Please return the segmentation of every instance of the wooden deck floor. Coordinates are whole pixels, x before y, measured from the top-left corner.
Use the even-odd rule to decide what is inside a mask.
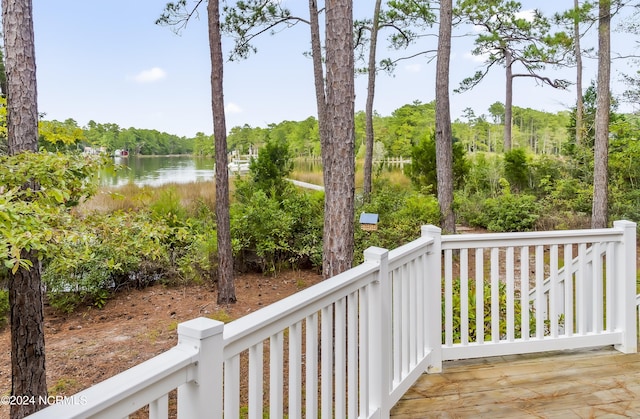
[[[604,418],[640,417],[640,354],[622,354],[609,347],[596,349],[568,351],[444,362],[442,374],[423,374],[417,382],[396,405],[390,415],[395,418]]]

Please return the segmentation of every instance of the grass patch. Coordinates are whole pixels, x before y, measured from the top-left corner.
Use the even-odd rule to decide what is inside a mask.
[[[219,321],[226,324],[234,320],[235,320],[226,310],[222,309],[221,309],[207,316],[211,319]]]
[[[62,377],[55,382],[56,383],[47,390],[50,396],[64,395],[73,393],[78,386],[78,381],[73,378]]]
[[[195,182],[187,184],[166,184],[158,187],[146,186],[138,186],[134,184],[129,184],[116,188],[111,187],[103,188],[92,198],[78,206],[77,211],[82,214],[88,214],[94,212],[108,213],[118,211],[136,211],[147,208],[153,203],[160,200],[169,193],[176,193],[181,205],[189,212],[195,212],[203,204],[211,208],[215,208],[215,182]]]

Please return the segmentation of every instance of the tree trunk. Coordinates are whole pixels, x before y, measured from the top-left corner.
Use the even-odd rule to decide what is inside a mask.
[[[36,402],[22,405],[12,404],[10,408],[11,418],[22,418],[47,406],[37,402],[39,398],[47,396],[45,361],[45,347],[43,301],[40,266],[37,253],[30,251],[23,251],[20,257],[32,261],[33,267],[28,270],[21,268],[14,274],[9,274],[9,297],[11,338],[12,396],[33,397]],[[36,68],[32,8],[31,0],[2,0],[2,24],[4,33],[5,65],[7,81],[7,133],[9,153],[13,155],[26,151],[37,152],[38,128]],[[38,185],[24,185],[36,189]]]
[[[326,114],[327,120],[331,122],[331,132],[325,147],[322,148],[324,166],[325,192],[325,215],[323,237],[323,277],[329,278],[350,268],[353,262],[354,242],[354,195],[355,191],[354,118],[354,102],[355,98],[354,85],[353,24],[353,1],[326,1],[326,97],[327,103]]]
[[[224,105],[223,82],[223,56],[221,42],[219,6],[219,0],[209,0],[208,5],[209,42],[210,41],[212,105],[215,145],[215,161],[216,215],[218,251],[218,304],[228,304],[236,302],[230,228],[230,217],[229,210],[230,206],[229,191],[227,149],[226,128]]]
[[[580,0],[574,0],[574,11],[576,15],[574,17],[574,40],[576,63],[576,127],[575,125],[576,133],[576,144],[581,144],[583,136],[583,120],[584,108],[583,97],[582,78],[583,69],[581,52],[580,35],[579,1]]]
[[[504,140],[503,142],[504,152],[510,151],[512,147],[512,113],[513,91],[513,80],[512,69],[513,61],[511,51],[506,47],[505,52],[506,85],[505,94],[505,104],[504,127]]]
[[[436,155],[437,189],[441,220],[441,227],[445,233],[455,233],[455,215],[453,209],[453,162],[452,139],[449,93],[449,74],[451,47],[452,10],[452,0],[440,0],[440,16],[436,76]]]
[[[375,92],[376,66],[376,58],[377,40],[379,28],[379,18],[381,6],[381,0],[376,0],[375,4],[371,34],[368,68],[368,86],[365,112],[366,124],[365,154],[364,169],[364,179],[363,192],[365,201],[368,201],[370,195],[372,190],[372,177],[373,159],[374,139],[373,116],[373,107]]]
[[[606,228],[608,224],[608,148],[610,109],[610,20],[611,0],[599,0],[598,66],[596,115],[594,153],[594,178],[593,185],[592,228]]]
[[[327,106],[326,99],[325,84],[323,66],[321,38],[320,37],[320,28],[318,14],[318,9],[316,0],[309,0],[310,23],[312,55],[314,79],[317,106],[319,134],[322,149],[328,146],[328,140],[330,136],[330,127],[327,122],[326,111]],[[323,164],[323,168],[327,168],[330,162],[324,161],[324,153],[322,153]]]

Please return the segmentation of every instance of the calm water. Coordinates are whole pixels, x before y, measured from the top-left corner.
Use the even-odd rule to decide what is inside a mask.
[[[158,186],[169,183],[176,183],[180,184],[215,180],[214,165],[216,159],[210,158],[183,156],[161,156],[157,157],[140,157],[116,158],[116,162],[123,168],[115,172],[106,170],[101,173],[101,186],[107,186],[118,187],[132,183],[141,186]],[[296,160],[294,164],[295,170],[306,172],[321,172],[321,166],[319,161],[300,161]],[[397,167],[386,167],[386,171],[402,170]]]
[[[169,183],[188,183],[213,180],[215,176],[214,168],[215,160],[211,158],[196,158],[189,156],[163,156],[159,157],[133,157],[121,159],[116,158],[116,163],[123,168],[115,172],[102,171],[101,176],[101,185],[106,186],[121,186],[131,183],[141,186],[147,185],[152,186],[158,186]]]

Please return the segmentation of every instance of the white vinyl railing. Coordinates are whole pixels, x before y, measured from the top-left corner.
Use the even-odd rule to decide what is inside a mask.
[[[636,352],[635,244],[635,223],[617,221],[612,229],[503,234],[441,236],[438,227],[424,226],[421,238],[392,251],[369,247],[363,264],[226,325],[210,319],[198,318],[178,325],[179,344],[171,350],[33,415],[37,418],[124,417],[148,405],[150,418],[168,418],[171,392],[177,389],[176,415],[181,418],[290,417],[334,417],[387,418],[392,407],[423,372],[441,372],[442,360],[600,345],[614,345],[623,352]]]
[[[636,268],[635,258],[636,232],[635,222],[617,221],[612,229],[583,230],[523,233],[443,236],[442,245],[444,252],[444,321],[443,360],[522,353],[605,345],[614,345],[623,352],[635,352],[637,347],[635,306]]]

